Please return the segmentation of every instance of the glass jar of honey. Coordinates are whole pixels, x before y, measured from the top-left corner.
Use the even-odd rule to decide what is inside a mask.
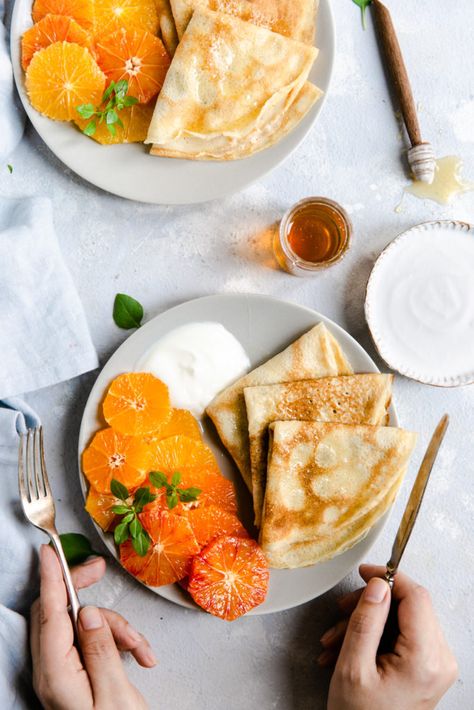
[[[342,259],[350,245],[352,233],[352,224],[344,209],[334,201],[321,197],[311,197],[302,200],[286,212],[274,237],[273,249],[278,262],[282,268],[293,275],[302,276],[310,276],[336,263]]]

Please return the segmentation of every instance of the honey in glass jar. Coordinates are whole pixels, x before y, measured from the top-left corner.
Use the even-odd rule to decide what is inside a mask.
[[[344,255],[349,247],[352,231],[352,225],[346,213],[340,205],[333,201],[322,197],[310,197],[299,202],[284,215],[274,239],[274,249],[275,255],[281,267],[290,273],[299,276],[306,276],[311,275],[338,262]]]

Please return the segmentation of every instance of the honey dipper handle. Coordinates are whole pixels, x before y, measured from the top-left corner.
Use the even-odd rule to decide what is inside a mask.
[[[390,13],[384,4],[379,0],[373,0],[372,4],[374,12],[376,29],[382,46],[386,64],[391,75],[396,89],[398,98],[406,127],[412,146],[422,143],[422,138],[415,104],[407,71]]]

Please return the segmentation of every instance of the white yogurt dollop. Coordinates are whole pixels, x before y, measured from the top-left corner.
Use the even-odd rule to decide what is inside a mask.
[[[216,322],[194,322],[175,328],[154,344],[144,355],[137,364],[137,370],[150,372],[163,381],[169,388],[171,402],[174,407],[188,409],[196,416],[201,416],[206,407],[219,392],[249,370],[250,362],[246,353],[239,341],[222,325]]]

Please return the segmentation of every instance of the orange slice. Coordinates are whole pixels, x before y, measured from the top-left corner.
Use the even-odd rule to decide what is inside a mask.
[[[150,452],[147,446],[142,440],[122,435],[112,429],[108,428],[97,433],[90,444],[82,454],[82,465],[84,474],[90,483],[99,493],[110,494],[110,484],[114,477],[131,491],[140,485],[144,480],[149,469]]]
[[[85,47],[90,48],[89,34],[73,19],[69,17],[58,15],[48,14],[24,33],[21,42],[22,68],[26,70],[33,56],[37,51],[46,47],[58,41],[62,41],[71,42]]]
[[[170,64],[170,59],[160,39],[145,30],[122,28],[113,33],[97,38],[96,43],[97,61],[109,81],[117,82],[121,80],[128,80],[128,94],[136,98],[142,103],[146,103],[159,93]]]
[[[188,590],[196,603],[210,613],[228,621],[233,621],[264,601],[268,590],[269,573],[265,557],[261,549],[254,540],[231,536],[221,536],[209,544],[192,562],[189,578]]]
[[[94,25],[96,34],[105,35],[115,31],[120,28],[145,30],[154,35],[158,34],[159,20],[154,0],[95,0],[94,5]]]
[[[151,542],[148,552],[144,556],[140,556],[134,551],[131,541],[127,541],[120,546],[120,559],[123,566],[136,577],[150,586],[155,587],[173,583],[185,577],[188,573],[192,558],[199,550],[199,546],[188,522],[185,518],[155,509],[140,514],[140,521],[150,536]]]
[[[118,112],[119,117],[123,124],[123,128],[115,123],[116,131],[114,136],[107,128],[105,121],[101,123],[96,122],[96,132],[90,137],[99,143],[104,145],[130,143],[144,142],[146,138],[154,109],[155,101],[152,101],[147,104],[136,104],[130,107],[125,108]],[[83,131],[90,122],[91,119],[82,119],[78,114],[74,120],[76,125]]]
[[[94,7],[93,0],[35,0],[32,10],[33,21],[37,23],[48,14],[65,16],[73,19],[85,29],[92,29],[94,22]]]
[[[77,44],[64,41],[54,43],[36,52],[31,60],[26,73],[26,87],[31,103],[36,110],[52,119],[65,121],[74,119],[77,115],[76,107],[84,103],[98,104],[101,100],[105,85],[105,77],[88,50]]]
[[[91,486],[89,490],[86,502],[85,509],[99,526],[105,531],[110,530],[117,516],[111,511],[111,507],[123,503],[122,501],[118,499],[110,493],[99,493]]]
[[[115,430],[123,434],[134,436],[142,436],[149,434],[169,420],[171,412],[168,389],[162,381],[148,373],[126,373],[119,376],[111,383],[103,404],[103,413],[106,420]]]
[[[172,436],[183,435],[202,442],[202,431],[199,423],[190,411],[182,409],[172,409],[171,416],[168,422],[166,423],[146,438],[146,441],[152,445],[161,440]]]
[[[211,505],[187,510],[185,515],[193,531],[197,541],[201,547],[205,546],[215,538],[222,535],[231,535],[248,537],[248,534],[237,516],[229,512],[214,505]]]

